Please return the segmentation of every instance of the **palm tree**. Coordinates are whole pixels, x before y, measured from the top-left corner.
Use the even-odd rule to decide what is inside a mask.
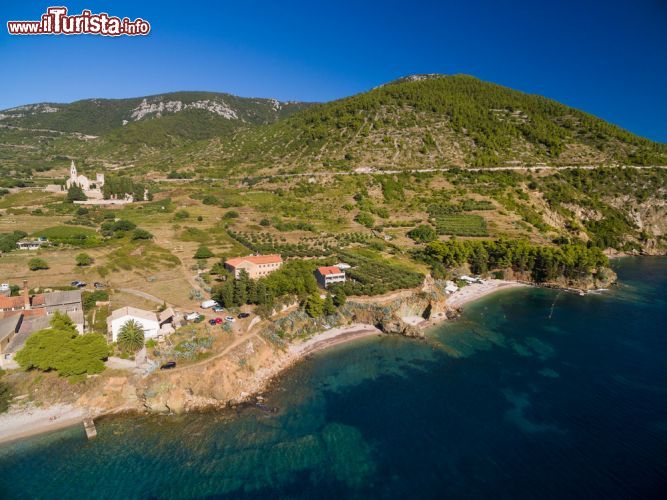
[[[144,346],[144,331],[141,324],[134,320],[129,320],[123,324],[119,332],[117,341],[122,350],[133,353],[136,352]]]

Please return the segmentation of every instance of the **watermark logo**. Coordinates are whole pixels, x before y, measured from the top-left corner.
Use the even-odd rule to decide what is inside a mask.
[[[7,28],[10,35],[47,35],[56,34],[75,35],[86,34],[108,36],[128,36],[149,35],[151,28],[150,23],[144,19],[138,18],[133,21],[126,17],[122,18],[110,16],[106,13],[93,14],[90,10],[83,10],[79,15],[68,15],[68,8],[60,6],[48,7],[39,21],[7,21]]]

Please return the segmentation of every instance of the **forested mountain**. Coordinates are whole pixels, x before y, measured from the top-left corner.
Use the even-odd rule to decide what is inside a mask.
[[[130,99],[90,99],[68,104],[45,103],[23,106],[0,112],[0,169],[16,172],[64,165],[69,158],[115,166],[142,166],[147,170],[169,170],[185,168],[207,175],[317,171],[342,171],[369,166],[378,170],[456,166],[473,167],[524,165],[550,165],[623,164],[644,165],[667,164],[667,146],[640,137],[586,113],[540,96],[527,94],[464,75],[447,76],[430,74],[408,76],[354,96],[322,104],[295,103],[206,92],[182,92]]]
[[[592,163],[653,164],[667,162],[667,146],[644,139],[591,115],[540,96],[527,94],[467,76],[414,75],[384,85],[362,94],[310,107],[271,125],[243,130],[232,139],[221,142],[220,161],[259,166],[270,164],[294,168],[334,167],[343,169],[364,166],[388,168],[443,166],[490,166],[520,164],[588,164]]]
[[[41,103],[22,106],[0,111],[0,124],[10,126],[33,129],[45,129],[66,132],[77,132],[89,135],[102,135],[136,122],[143,122],[156,118],[166,118],[183,112],[197,110],[241,124],[264,124],[273,122],[307,106],[307,103],[281,102],[274,99],[254,98],[245,98],[223,93],[203,92],[176,92],[151,96],[125,99],[86,99],[69,104]]]

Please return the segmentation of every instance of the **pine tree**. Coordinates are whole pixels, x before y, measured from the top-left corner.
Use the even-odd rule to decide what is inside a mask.
[[[323,312],[325,316],[333,315],[336,311],[336,309],[333,298],[331,294],[327,294],[323,304]]]
[[[86,201],[87,198],[83,190],[80,186],[76,184],[72,184],[68,189],[67,194],[67,201],[71,203],[75,201]]]

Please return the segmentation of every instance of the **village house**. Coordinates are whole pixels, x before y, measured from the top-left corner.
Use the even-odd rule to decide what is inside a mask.
[[[325,266],[317,268],[315,272],[315,276],[318,282],[323,288],[327,288],[331,285],[338,283],[342,283],[346,281],[346,273],[336,266]]]
[[[0,354],[14,353],[21,349],[29,336],[36,331],[50,327],[51,316],[57,312],[66,314],[72,321],[80,334],[84,333],[84,316],[80,290],[50,292],[31,296],[28,289],[27,280],[23,281],[23,293],[19,296],[12,296],[0,295]]]
[[[235,278],[238,279],[242,270],[246,271],[251,279],[257,279],[263,277],[280,268],[283,262],[281,256],[276,254],[270,255],[257,255],[242,257],[228,259],[225,263],[225,267],[234,274]]]
[[[49,244],[49,241],[45,238],[39,237],[41,238],[30,240],[25,239],[23,240],[19,240],[16,244],[17,249],[22,250],[36,250],[42,247]]]
[[[129,306],[114,310],[107,319],[107,328],[113,342],[117,341],[120,330],[127,322],[132,320],[141,325],[144,332],[144,339],[154,339],[174,332],[174,328],[173,323],[175,315],[173,309],[168,308],[161,312],[157,313]]]

